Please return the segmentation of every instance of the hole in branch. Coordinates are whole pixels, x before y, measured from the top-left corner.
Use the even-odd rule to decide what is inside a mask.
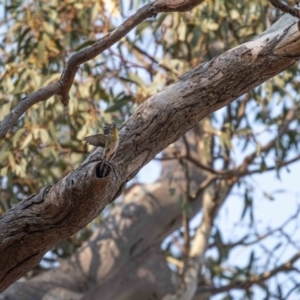
[[[111,173],[112,169],[111,165],[108,163],[103,161],[102,163],[102,161],[98,163],[96,167],[96,176],[99,178],[104,178],[106,177]]]

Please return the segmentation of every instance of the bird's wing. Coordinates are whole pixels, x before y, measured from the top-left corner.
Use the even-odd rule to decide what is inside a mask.
[[[104,148],[106,143],[106,139],[105,135],[101,134],[95,134],[97,135],[93,135],[82,138],[88,143],[94,146],[98,147],[102,147]]]

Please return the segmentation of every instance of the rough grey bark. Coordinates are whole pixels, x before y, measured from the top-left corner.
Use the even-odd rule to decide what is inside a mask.
[[[224,106],[246,92],[294,64],[300,58],[300,35],[295,18],[288,16],[284,16],[284,21],[274,25],[272,29],[255,40],[230,50],[209,62],[198,66],[183,76],[175,83],[153,96],[140,106],[122,127],[120,134],[120,145],[113,163],[113,169],[110,175],[104,179],[98,177],[99,160],[101,156],[100,150],[95,151],[84,163],[54,186],[45,188],[38,194],[22,201],[0,218],[0,251],[1,255],[0,282],[0,290],[4,290],[10,284],[37,264],[46,251],[87,224],[121,193],[123,186],[148,162],[158,153],[194,126],[203,118],[212,112]]]

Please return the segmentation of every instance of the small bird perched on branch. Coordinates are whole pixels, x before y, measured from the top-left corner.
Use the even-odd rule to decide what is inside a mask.
[[[111,123],[113,124],[105,124],[104,129],[104,134],[97,134],[89,136],[83,138],[87,143],[97,147],[101,147],[104,148],[100,170],[102,170],[103,162],[103,161],[107,161],[109,162],[114,156],[119,143],[119,138],[118,129],[116,125],[117,124]],[[105,173],[104,171],[104,177],[105,175],[106,171]]]

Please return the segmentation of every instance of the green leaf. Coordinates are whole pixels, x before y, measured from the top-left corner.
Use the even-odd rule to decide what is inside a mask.
[[[8,159],[8,157],[10,153],[10,151],[1,151],[0,154],[0,163],[2,163],[7,157]]]
[[[179,206],[183,208],[184,206],[184,198],[182,194],[180,194],[178,198],[178,204],[181,205]]]
[[[171,197],[175,195],[176,193],[176,188],[169,188],[169,194]]]
[[[107,113],[109,113],[121,110],[121,108],[125,105],[130,101],[132,100],[132,97],[127,95],[124,96],[116,101],[112,106],[108,107],[105,111]]]
[[[190,216],[192,213],[192,208],[190,203],[189,202],[185,202],[183,205],[183,209],[188,216]]]
[[[21,129],[18,129],[16,133],[14,135],[12,139],[13,145],[13,147],[17,147],[16,146],[19,142],[20,139],[22,135],[25,131],[27,129],[23,128],[19,128]]]
[[[267,168],[267,166],[263,157],[262,156],[262,160],[260,166],[260,173],[264,172]]]
[[[22,150],[27,147],[32,140],[33,136],[32,137],[32,133],[29,133],[23,141],[22,146],[21,144],[20,150]]]

